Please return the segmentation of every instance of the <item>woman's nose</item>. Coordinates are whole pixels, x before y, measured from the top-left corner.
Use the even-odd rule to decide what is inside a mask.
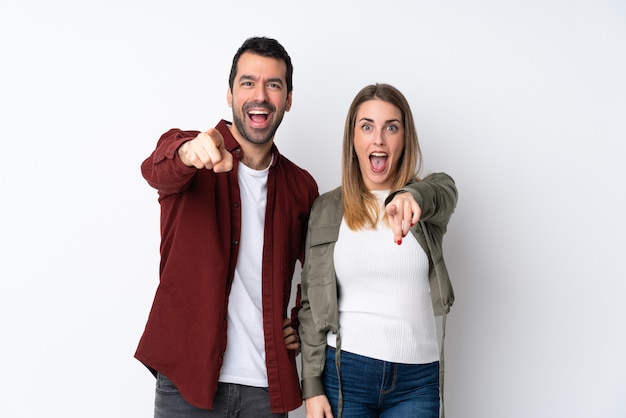
[[[374,143],[378,145],[382,145],[384,144],[384,140],[383,133],[382,131],[377,131],[374,135]]]

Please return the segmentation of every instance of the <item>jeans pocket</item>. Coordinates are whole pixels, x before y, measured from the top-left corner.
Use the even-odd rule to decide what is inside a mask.
[[[164,375],[160,373],[157,373],[156,386],[156,391],[165,394],[177,394],[178,390],[176,386]]]

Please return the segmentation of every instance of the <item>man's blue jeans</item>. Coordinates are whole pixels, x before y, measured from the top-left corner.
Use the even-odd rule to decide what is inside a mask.
[[[175,385],[165,376],[158,372],[155,393],[155,418],[274,418],[286,418],[288,414],[275,414],[271,413],[269,396],[267,388],[262,388],[233,384],[219,383],[218,390],[214,400],[214,409],[210,410],[198,408],[191,405],[183,399]]]
[[[340,360],[341,389],[343,397],[343,418],[408,418],[438,418],[440,407],[439,384],[439,362],[427,364],[409,364],[391,363],[341,351]],[[325,393],[332,407],[333,416],[337,417],[339,387],[335,362],[335,350],[330,347],[326,350],[326,360],[323,378]]]

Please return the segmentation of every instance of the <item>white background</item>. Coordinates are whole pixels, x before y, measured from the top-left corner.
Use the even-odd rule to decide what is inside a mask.
[[[461,197],[444,245],[458,300],[448,319],[446,407],[448,418],[626,417],[626,351],[625,186],[624,141],[626,137],[626,4],[621,0],[429,1],[316,1],[240,2],[136,0],[80,1],[0,0],[0,178],[2,194],[0,225],[0,417],[151,417],[154,379],[133,356],[157,286],[159,232],[156,194],[141,177],[139,166],[152,150],[160,134],[170,128],[205,129],[232,115],[226,104],[227,79],[233,54],[247,36],[265,35],[277,38],[291,54],[295,67],[293,105],[275,139],[280,151],[315,175],[322,193],[339,184],[341,139],[348,104],[362,85],[386,81],[401,89],[412,105],[428,171],[446,171],[456,179]]]

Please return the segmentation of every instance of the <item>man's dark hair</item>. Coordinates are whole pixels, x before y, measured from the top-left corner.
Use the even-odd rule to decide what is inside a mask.
[[[287,94],[291,92],[293,88],[292,80],[293,70],[291,59],[287,52],[281,44],[274,39],[263,37],[252,37],[247,39],[237,51],[233,59],[229,79],[229,85],[232,92],[234,81],[237,71],[237,66],[240,56],[245,52],[250,52],[265,57],[269,57],[284,61],[286,65],[286,72]]]

